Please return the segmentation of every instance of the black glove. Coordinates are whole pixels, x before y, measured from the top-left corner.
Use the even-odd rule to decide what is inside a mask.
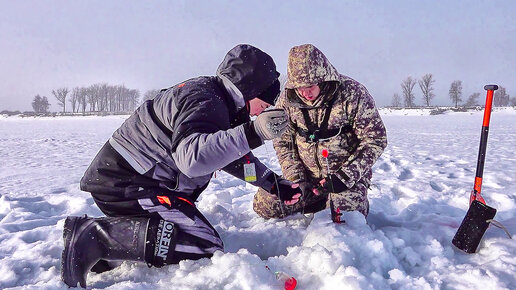
[[[302,196],[302,191],[300,187],[294,188],[292,188],[293,183],[291,181],[278,177],[276,182],[274,182],[272,187],[269,192],[279,197],[281,201],[288,201],[292,200],[293,196],[297,194],[301,194]]]
[[[348,189],[346,185],[341,181],[339,177],[338,178],[335,174],[331,174],[324,179],[326,181],[321,185],[319,185],[318,190],[319,190],[323,192],[329,192],[338,193]]]
[[[313,195],[313,189],[316,188],[311,182],[305,181],[302,180],[302,181],[295,182],[299,184],[299,188],[301,189],[303,198],[308,198]]]

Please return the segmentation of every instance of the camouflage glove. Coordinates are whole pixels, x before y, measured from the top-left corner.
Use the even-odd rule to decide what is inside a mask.
[[[287,115],[285,111],[281,109],[275,109],[262,112],[252,123],[255,131],[258,136],[263,140],[270,140],[279,137],[284,133],[287,128],[288,124],[288,119]]]
[[[321,181],[317,189],[320,192],[329,192],[338,193],[348,189],[346,185],[341,181],[339,177],[338,178],[335,174],[331,174],[322,180]]]
[[[273,183],[273,185],[269,192],[274,195],[278,196],[281,201],[290,201],[296,198],[295,196],[298,195],[297,198],[299,198],[302,194],[300,187],[292,188],[293,184],[295,184],[290,181],[279,177],[277,177],[277,182]]]

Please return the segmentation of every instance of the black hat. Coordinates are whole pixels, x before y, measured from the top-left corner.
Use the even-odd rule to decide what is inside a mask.
[[[280,93],[280,84],[279,80],[275,80],[272,85],[271,85],[264,91],[257,96],[256,97],[267,103],[274,106]]]
[[[229,80],[242,94],[244,101],[248,101],[257,97],[262,94],[265,94],[264,98],[260,97],[259,98],[273,105],[274,100],[279,92],[279,83],[275,84],[280,74],[276,70],[276,66],[271,56],[257,48],[247,44],[239,44],[229,51],[220,65],[217,70],[217,76]]]

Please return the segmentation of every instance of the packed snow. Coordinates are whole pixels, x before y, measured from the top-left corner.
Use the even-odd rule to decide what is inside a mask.
[[[225,253],[217,252],[212,259],[186,261],[159,269],[149,268],[144,263],[126,262],[112,271],[87,276],[90,289],[283,289],[282,285],[266,267],[289,274],[298,281],[298,289],[516,289],[516,154],[516,110],[510,109],[492,112],[482,194],[489,205],[499,210],[496,217],[513,236],[510,240],[503,230],[493,227],[488,229],[476,254],[465,254],[452,246],[451,241],[468,208],[469,191],[473,188],[483,112],[446,112],[440,115],[431,115],[425,110],[420,112],[387,109],[380,111],[387,128],[389,145],[374,167],[373,184],[369,192],[371,210],[367,220],[359,213],[345,214],[346,224],[331,223],[329,209],[310,216],[298,214],[283,220],[264,220],[252,211],[252,201],[256,188],[219,171],[196,204],[218,231],[225,243]],[[67,289],[60,279],[60,258],[63,245],[62,234],[64,219],[70,215],[103,216],[89,194],[79,190],[80,178],[98,150],[127,116],[32,118],[3,117],[0,122],[0,289]],[[279,173],[281,169],[270,142],[253,152],[266,164]]]

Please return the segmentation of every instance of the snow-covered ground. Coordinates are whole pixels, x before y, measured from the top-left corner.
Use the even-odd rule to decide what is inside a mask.
[[[125,262],[117,269],[101,274],[90,274],[88,280],[89,288],[128,289],[283,289],[265,266],[291,274],[298,280],[299,289],[516,289],[516,241],[508,238],[501,229],[489,227],[477,254],[466,254],[452,247],[451,240],[467,210],[469,193],[473,185],[483,112],[451,113],[433,116],[426,112],[406,114],[386,109],[381,113],[388,130],[389,146],[374,167],[373,185],[369,193],[371,211],[367,221],[359,214],[348,214],[346,224],[332,224],[328,210],[315,214],[312,220],[301,215],[282,220],[263,220],[252,211],[252,198],[256,189],[219,171],[199,200],[198,206],[219,232],[225,242],[226,253],[219,252],[211,259],[186,261],[159,269],[149,268],[144,264]],[[62,229],[65,217],[71,215],[101,216],[90,195],[79,190],[79,180],[97,151],[127,116],[77,117],[39,118],[0,117],[0,288],[33,289],[66,289],[60,279],[60,257],[63,244]],[[484,176],[483,194],[488,204],[498,209],[496,219],[502,222],[514,236],[516,232],[516,110],[493,111]],[[255,151],[260,159],[279,173],[279,166],[272,147],[269,143]]]

